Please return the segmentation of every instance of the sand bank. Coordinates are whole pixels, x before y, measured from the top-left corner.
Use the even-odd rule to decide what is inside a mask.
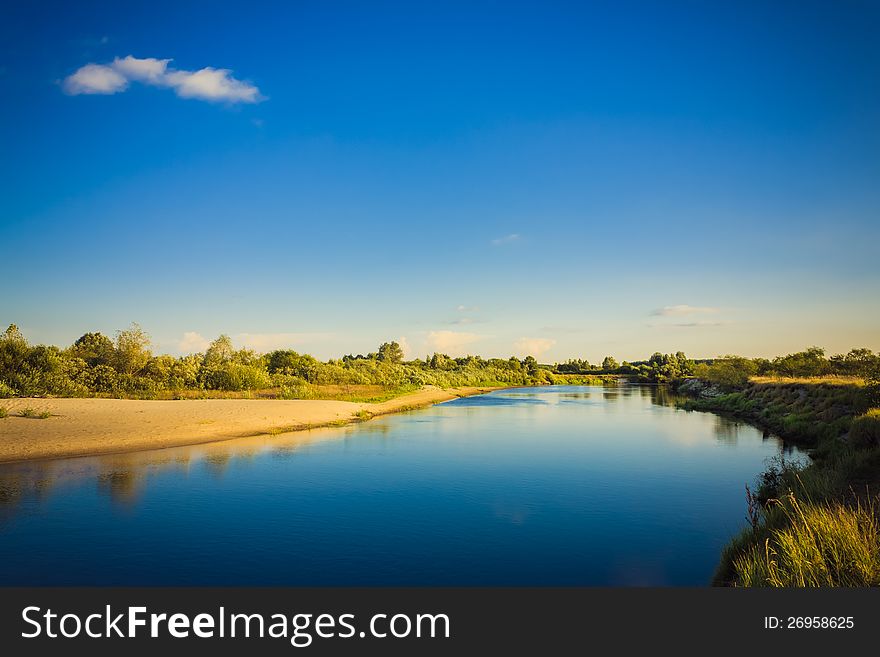
[[[466,388],[444,389],[428,386],[421,390],[380,403],[362,403],[328,400],[244,400],[230,399],[196,400],[43,399],[0,399],[0,404],[8,410],[10,416],[0,419],[0,462],[118,453],[197,444],[252,436],[277,434],[360,421],[371,417],[425,406],[459,397],[487,392],[494,388]],[[18,417],[18,413],[27,408],[52,414],[46,419]]]

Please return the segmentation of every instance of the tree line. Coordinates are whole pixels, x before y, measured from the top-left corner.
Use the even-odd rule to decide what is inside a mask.
[[[23,396],[129,396],[148,397],[188,390],[251,391],[274,388],[281,398],[301,398],[313,395],[315,385],[378,385],[390,389],[431,384],[443,387],[490,385],[532,385],[597,381],[598,374],[623,375],[642,382],[667,383],[694,376],[727,386],[741,385],[754,375],[809,377],[835,374],[871,378],[880,368],[880,356],[865,348],[827,357],[822,349],[816,347],[770,360],[730,356],[709,360],[691,360],[682,352],[671,354],[655,353],[645,361],[621,362],[609,356],[596,366],[581,358],[558,364],[540,364],[533,356],[485,359],[478,356],[454,357],[440,353],[407,361],[398,342],[385,342],[374,352],[321,361],[310,355],[286,349],[259,354],[249,349],[236,349],[228,336],[221,335],[202,352],[178,357],[152,353],[150,339],[136,323],[110,337],[98,332],[87,332],[67,348],[31,344],[14,324],[0,335],[0,397]]]

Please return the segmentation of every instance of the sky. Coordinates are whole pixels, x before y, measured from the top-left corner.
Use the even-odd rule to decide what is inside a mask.
[[[491,356],[534,355],[546,363],[571,358],[637,360],[659,351],[709,357],[730,353],[767,357],[818,345],[835,354],[856,347],[880,348],[880,4],[874,2],[285,2],[3,2],[0,11],[0,324],[17,323],[31,342],[67,345],[87,331],[113,332],[137,321],[152,338],[154,351],[178,354],[201,350],[221,333],[258,352],[287,347],[323,358],[374,351],[382,341],[399,340],[410,358],[438,352]]]

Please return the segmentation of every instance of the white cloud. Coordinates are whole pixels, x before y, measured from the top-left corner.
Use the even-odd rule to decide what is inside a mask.
[[[125,76],[110,66],[95,64],[87,64],[65,79],[63,83],[63,91],[69,95],[92,94],[114,94],[125,90],[128,86],[128,81]]]
[[[130,55],[121,59],[117,57],[113,61],[112,66],[115,70],[130,80],[135,80],[156,85],[162,85],[167,71],[167,66],[171,59],[165,59],[147,58],[139,59]]]
[[[455,309],[459,312],[475,312],[479,311],[479,307],[475,306],[458,305]]]
[[[210,343],[211,342],[198,332],[190,331],[184,333],[183,337],[178,343],[178,349],[181,353],[186,354],[205,351]]]
[[[207,67],[194,71],[172,69],[168,66],[172,59],[138,58],[129,55],[123,58],[115,58],[110,65],[90,63],[82,67],[64,80],[63,90],[70,95],[89,94],[111,94],[126,90],[131,80],[154,86],[172,88],[179,97],[197,99],[215,102],[222,101],[233,103],[256,103],[265,99],[255,85],[233,78],[231,70]]]
[[[650,315],[657,316],[686,316],[696,314],[700,314],[715,313],[719,312],[719,308],[709,307],[697,307],[684,304],[668,306],[653,310]]]
[[[248,83],[232,78],[230,70],[207,67],[194,72],[182,71],[170,71],[165,76],[165,83],[174,88],[178,96],[185,98],[192,98],[211,101],[221,101],[254,103],[262,100],[258,88]]]
[[[427,336],[427,345],[432,350],[454,356],[465,355],[465,347],[484,338],[482,336],[474,333],[445,330],[430,331]]]
[[[410,344],[405,336],[402,336],[397,339],[397,341],[401,348],[405,360],[409,360],[411,358],[412,350]]]
[[[530,355],[537,358],[545,353],[557,343],[554,339],[544,338],[533,338],[523,337],[516,341],[515,346],[516,350],[521,354],[525,356]]]
[[[507,244],[518,241],[521,238],[519,234],[513,233],[508,235],[491,240],[491,245],[497,246]]]

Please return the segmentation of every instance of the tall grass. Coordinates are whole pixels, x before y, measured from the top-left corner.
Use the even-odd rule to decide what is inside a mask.
[[[800,501],[792,494],[777,503],[783,526],[768,530],[768,536],[733,560],[734,584],[740,586],[757,587],[859,587],[880,585],[880,535],[878,526],[876,501],[858,502],[853,506],[846,506],[840,503],[816,504]]]

